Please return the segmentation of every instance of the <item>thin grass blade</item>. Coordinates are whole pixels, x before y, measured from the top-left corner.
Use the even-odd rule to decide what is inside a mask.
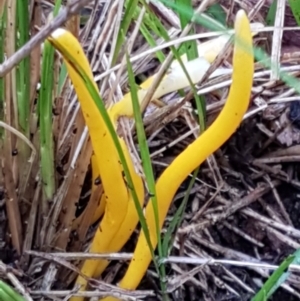
[[[299,257],[300,253],[298,249],[294,254],[287,257],[280,265],[276,271],[275,270],[260,290],[251,300],[252,301],[263,301],[268,299],[283,282],[285,282],[286,278],[287,278],[289,273],[287,272],[286,272],[290,264],[292,264],[295,260],[299,261]]]
[[[127,56],[127,66],[130,88],[131,93],[134,116],[138,140],[141,156],[143,168],[145,174],[148,193],[151,197],[152,202],[155,214],[157,228],[156,234],[158,238],[158,241],[161,241],[161,237],[159,229],[159,219],[157,198],[156,197],[155,182],[150,155],[143,123],[138,97],[136,85],[133,71],[128,55]],[[154,254],[154,250],[151,243],[149,231],[144,215],[138,217],[141,223],[153,260],[158,268]]]
[[[1,64],[4,60],[4,47],[5,43],[6,25],[6,11],[3,7],[0,8],[4,10],[3,11],[0,16],[0,62]],[[5,91],[4,78],[0,76],[0,120],[4,120],[4,107]],[[0,128],[0,138],[2,141],[4,132],[3,128]],[[4,3],[1,5],[5,6]]]
[[[4,282],[5,281],[0,280],[0,300],[3,301],[25,301],[25,298],[23,297],[18,293],[10,286]]]
[[[298,26],[300,26],[300,1],[298,0],[290,0],[288,1],[292,12],[295,20]]]
[[[55,177],[54,154],[54,148],[52,126],[52,106],[54,83],[54,75],[53,71],[54,59],[54,49],[48,41],[45,41],[43,54],[42,65],[41,86],[38,101],[38,105],[40,125],[40,144],[41,166],[41,173],[45,198],[42,210],[46,216],[48,212],[48,203],[53,197],[55,190]],[[55,1],[54,16],[57,14],[61,5],[61,0]]]
[[[206,13],[213,18],[225,26],[226,26],[226,13],[222,7],[219,3],[215,3],[211,5],[207,8]]]
[[[268,12],[266,18],[266,24],[270,26],[273,26],[275,22],[275,19],[277,7],[277,0],[274,0],[270,6],[269,7]]]
[[[131,23],[134,14],[138,4],[138,0],[126,0],[124,5],[125,7],[124,17],[123,17],[118,35],[113,57],[112,62],[113,66],[116,62],[119,54],[127,32]]]

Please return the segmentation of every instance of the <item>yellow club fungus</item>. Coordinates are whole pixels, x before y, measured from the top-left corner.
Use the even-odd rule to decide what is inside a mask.
[[[101,200],[106,199],[104,216],[93,240],[90,252],[114,252],[120,250],[129,238],[136,226],[138,219],[132,197],[124,182],[123,175],[118,155],[103,119],[80,77],[74,69],[67,61],[70,54],[92,79],[92,74],[86,58],[78,41],[67,31],[58,28],[51,36],[49,40],[62,54],[67,65],[69,74],[77,93],[90,134],[99,171],[104,188],[105,193]],[[233,71],[233,81],[226,105],[213,125],[172,162],[157,181],[156,189],[159,204],[160,226],[161,228],[173,197],[179,186],[189,173],[199,165],[229,138],[239,125],[248,106],[253,73],[252,38],[249,23],[245,14],[242,10],[237,16],[235,25],[236,37],[248,46],[247,50],[237,43],[234,48]],[[125,276],[120,283],[120,287],[128,289],[135,289],[143,276],[151,260],[151,256],[143,233],[141,232],[133,259]],[[167,75],[163,79],[154,95],[154,99],[189,85],[180,66],[174,63]],[[109,115],[115,126],[119,116],[127,116],[132,117],[132,108],[131,97],[128,93],[121,101],[108,110]],[[205,58],[201,57],[191,62],[185,62],[186,68],[194,84],[198,82],[209,67],[209,63]],[[120,143],[130,169],[140,202],[142,205],[144,194],[142,180],[135,172],[129,153],[124,141],[120,138]],[[103,260],[86,260],[81,270],[87,277],[93,277],[102,273],[109,262]],[[146,216],[153,246],[157,244],[153,211],[150,201],[146,209]],[[141,85],[138,96],[141,102],[152,82],[153,76]],[[81,285],[81,290],[85,289],[87,281],[79,276],[76,283]],[[213,60],[218,53],[215,49],[212,56],[206,51],[208,61]],[[103,209],[103,203],[94,217],[93,221]],[[73,297],[72,301],[84,300],[83,298]],[[225,71],[220,69],[216,71],[215,75],[220,74]],[[106,301],[116,299],[107,297]]]
[[[93,75],[87,59],[77,39],[69,32],[63,29],[56,29],[48,39],[55,48],[62,54],[68,70],[69,75],[76,91],[91,139],[101,179],[105,193],[105,213],[97,230],[90,248],[90,252],[97,252],[106,253],[110,243],[119,229],[126,215],[130,196],[130,192],[124,179],[123,170],[116,147],[105,123],[95,103],[91,97],[81,77],[69,62],[68,58],[72,57],[75,61],[79,62],[81,66],[92,81]],[[120,142],[140,203],[144,201],[144,188],[142,180],[136,173],[127,148],[123,139],[119,138]],[[81,271],[89,277],[93,276],[97,261],[95,260],[86,260],[83,265]],[[77,282],[81,287],[81,289],[85,289],[87,282],[84,278],[78,277]],[[82,300],[82,298],[72,298],[73,301],[77,300]]]
[[[193,60],[192,63],[188,63],[186,54],[181,55],[181,59],[190,73],[192,75],[196,73],[196,77],[194,78],[194,82],[200,81],[201,78],[207,70],[208,66],[207,62],[212,63],[223,49],[231,37],[231,34],[223,34],[215,38],[199,44],[197,48],[199,59]],[[153,99],[157,99],[166,94],[180,89],[178,82],[181,82],[183,89],[188,84],[186,77],[177,60],[174,60],[168,73],[164,80],[160,84],[153,97]],[[109,109],[109,113],[112,119],[115,123],[119,117],[122,116],[133,117],[133,112],[131,104],[131,93],[127,93],[121,101],[114,105]],[[148,89],[151,85],[155,76],[155,74],[140,85],[141,90],[138,93],[139,102],[141,102]],[[102,215],[104,211],[104,200],[103,196],[92,220],[92,224],[98,220]],[[257,34],[256,30],[263,28],[263,24],[259,23],[250,24],[253,36]],[[212,76],[216,76],[221,74],[226,71],[218,69]],[[173,82],[169,82],[173,79]]]
[[[213,61],[222,50],[232,35],[224,34],[219,37],[203,43],[198,47],[199,58],[193,60],[188,62],[185,55],[180,56],[185,63],[185,67],[193,83],[199,82]],[[160,83],[152,98],[156,99],[166,94],[189,86],[189,83],[181,67],[175,59],[166,75]],[[109,249],[110,252],[116,252],[121,249],[130,237],[138,222],[138,217],[134,203],[130,201],[127,214],[119,230],[111,242]],[[133,117],[133,111],[131,99],[131,94],[127,93],[121,101],[113,105],[108,111],[109,114],[112,120],[116,123],[119,117],[122,116]],[[148,89],[151,85],[155,76],[153,75],[140,85],[141,88],[138,92],[138,100],[141,103]],[[93,276],[95,277],[99,277],[108,265],[110,261],[102,259],[98,261],[96,271]],[[225,69],[218,69],[210,76],[213,77],[229,72]],[[256,29],[262,27],[262,24],[258,23],[253,23],[251,28]],[[96,220],[94,215],[93,221]],[[255,36],[255,32],[251,34]]]
[[[196,77],[194,81],[200,80],[203,75],[203,73],[207,71],[208,66],[207,62],[212,63],[232,36],[228,34],[223,34],[216,38],[209,40],[198,45],[198,54],[200,59],[193,60],[193,63],[188,63],[187,58],[185,54],[181,56],[182,63],[185,63],[188,70],[192,75],[196,73]],[[158,98],[168,93],[179,89],[180,87],[177,82],[183,82],[181,86],[186,87],[187,82],[186,77],[179,64],[177,60],[174,60],[172,64],[169,72],[170,76],[166,76],[159,86],[153,97],[154,98]],[[127,93],[121,101],[111,107],[108,112],[115,124],[121,115],[122,116],[133,117],[133,112],[131,104],[131,94]],[[105,201],[105,195],[102,195],[99,205],[91,221],[91,224],[95,223],[104,213]],[[151,85],[155,76],[155,74],[140,85],[141,90],[138,93],[139,102],[141,102],[148,89]],[[251,35],[256,35],[255,29],[256,30],[264,26],[260,23],[252,23],[250,28],[255,31]],[[212,76],[221,74],[225,71],[219,69]],[[76,226],[80,222],[80,218],[75,221]],[[92,164],[92,169],[97,168],[96,164]]]
[[[160,227],[162,227],[164,221],[170,205],[177,190],[181,184],[193,170],[197,168],[204,160],[226,142],[239,126],[248,107],[251,95],[251,89],[253,80],[254,66],[252,38],[249,21],[244,11],[240,10],[237,14],[235,22],[235,41],[233,57],[233,68],[232,83],[226,103],[223,109],[213,124],[198,138],[192,143],[179,155],[174,160],[165,170],[159,178],[156,184],[156,190],[159,208],[159,217]],[[136,289],[144,275],[151,261],[151,254],[143,232],[141,232],[135,249],[133,258],[130,263],[125,275],[119,284],[120,288],[131,290]],[[155,219],[152,204],[150,200],[146,208],[145,215],[151,238],[152,246],[157,246],[157,239],[155,225]],[[119,299],[112,297],[108,297],[101,300],[104,301],[114,301]]]

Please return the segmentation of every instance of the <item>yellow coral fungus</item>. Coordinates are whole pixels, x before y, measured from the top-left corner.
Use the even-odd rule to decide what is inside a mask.
[[[199,82],[209,67],[211,62],[215,59],[230,39],[230,35],[221,35],[221,36],[201,44],[198,48],[199,58],[193,60],[188,62],[185,55],[181,56],[181,57],[185,63],[185,67],[193,83]],[[167,74],[160,83],[152,98],[155,99],[160,97],[166,94],[189,86],[189,83],[179,63],[175,60],[172,64]],[[109,247],[109,252],[115,252],[119,251],[130,237],[138,222],[138,217],[134,203],[130,201],[127,214],[119,230],[116,234]],[[131,99],[131,94],[127,93],[121,101],[113,105],[108,111],[111,118],[115,123],[120,116],[133,117],[133,111]],[[155,76],[155,74],[140,85],[141,89],[138,92],[138,100],[141,103],[148,89],[151,85]],[[98,278],[109,264],[109,261],[100,259],[97,264],[97,268],[93,276]],[[218,69],[210,76],[213,77],[229,72],[225,69]],[[259,23],[253,23],[251,28],[259,28],[263,25]]]
[[[136,211],[131,194],[123,180],[122,167],[119,162],[119,158],[105,124],[97,108],[80,77],[68,62],[68,55],[72,56],[88,74],[92,80],[92,74],[86,58],[78,41],[67,31],[60,29],[55,31],[49,39],[54,46],[61,52],[67,64],[69,74],[78,96],[91,137],[99,171],[105,192],[104,196],[107,200],[104,216],[93,240],[90,252],[114,252],[120,250],[135,229],[138,219]],[[244,41],[249,47],[245,50],[236,43],[234,51],[234,65],[233,82],[226,105],[213,125],[199,138],[174,160],[157,181],[156,188],[159,205],[159,215],[161,228],[173,197],[179,186],[189,173],[199,165],[213,152],[226,141],[238,126],[247,107],[252,83],[253,65],[253,59],[251,51],[251,33],[249,24],[244,12],[239,12],[235,23],[236,37]],[[133,289],[138,285],[152,259],[143,233],[141,233],[135,252],[134,257],[125,276],[120,283],[121,288]],[[179,65],[174,63],[154,94],[154,98],[188,86],[189,84]],[[132,108],[131,97],[128,93],[122,101],[107,109],[114,126],[121,115],[132,117]],[[194,84],[198,82],[209,67],[209,63],[205,58],[201,57],[191,62],[185,62],[185,66]],[[129,166],[130,172],[137,190],[140,204],[142,204],[144,193],[141,179],[136,173],[124,141],[120,137],[119,141]],[[86,276],[93,277],[102,273],[109,262],[103,260],[86,260],[81,270]],[[157,244],[153,211],[150,201],[146,209],[146,216],[153,246]],[[143,99],[154,77],[152,77],[142,84],[138,94],[139,102]],[[81,290],[85,288],[88,282],[79,276],[76,283],[82,285]],[[212,61],[218,53],[214,50],[213,54],[207,57]],[[82,298],[71,298],[72,301],[84,300]],[[219,69],[215,74],[222,74],[224,70]],[[106,301],[115,299],[107,298]],[[224,122],[229,122],[226,126]],[[167,185],[168,190],[164,189]]]
[[[198,45],[198,55],[200,59],[197,60],[192,63],[187,64],[188,70],[193,75],[196,71],[197,78],[194,80],[199,80],[202,75],[207,69],[208,65],[207,62],[212,63],[232,36],[226,33],[215,38],[202,43]],[[180,66],[178,61],[174,60],[171,65],[171,76],[167,76],[163,82],[161,82],[153,98],[158,98],[168,93],[179,89],[178,82],[182,82],[182,78],[186,78],[183,71],[177,68]],[[115,125],[118,118],[121,116],[133,117],[133,112],[131,104],[131,93],[127,93],[121,101],[111,107],[108,112]],[[105,206],[105,196],[103,193],[98,206],[91,221],[91,224],[95,223],[103,215]],[[155,74],[140,85],[141,90],[138,93],[139,102],[141,102],[148,89],[151,85],[155,76]],[[260,23],[251,23],[251,30],[254,30],[253,35],[257,33],[254,31],[264,26]],[[92,167],[93,173],[95,172],[99,173],[95,156],[92,157]],[[186,54],[181,56],[182,62],[186,64],[188,62]],[[80,222],[82,218],[78,217],[74,223],[73,227],[77,226]],[[170,78],[176,78],[171,84],[170,82]],[[192,71],[188,65],[193,64]],[[213,75],[218,75],[219,70]],[[186,83],[181,86],[186,87]]]
[[[249,104],[254,70],[254,65],[252,43],[252,37],[249,22],[245,12],[241,10],[237,14],[235,22],[235,43],[233,57],[233,69],[232,82],[227,101],[223,109],[213,124],[198,138],[192,143],[178,156],[174,160],[170,165],[161,175],[156,184],[156,190],[159,207],[159,216],[160,228],[162,226],[168,210],[174,196],[178,188],[188,175],[201,164],[204,160],[221,146],[236,130],[240,124]],[[151,259],[150,251],[143,232],[141,232],[135,249],[133,258],[124,277],[119,284],[119,287],[126,289],[133,290],[138,286],[147,269]],[[156,246],[157,242],[154,213],[151,201],[147,205],[145,215],[150,233],[152,245]],[[109,301],[114,301],[119,299],[108,297],[102,300]]]
[[[120,227],[126,215],[130,193],[123,176],[123,170],[116,147],[105,123],[95,103],[91,97],[82,79],[71,64],[69,63],[68,56],[77,61],[93,82],[93,77],[92,72],[86,57],[77,39],[69,32],[63,29],[56,29],[48,39],[56,49],[62,53],[71,79],[77,94],[86,123],[88,127],[100,175],[105,193],[106,204],[104,216],[97,230],[90,249],[91,252],[107,252],[109,244]],[[136,173],[127,148],[124,141],[120,137],[119,141],[123,151],[140,203],[143,203],[144,193],[144,187],[141,179]],[[85,260],[81,271],[89,277],[93,276],[97,261],[93,260]],[[77,284],[80,284],[82,289],[86,288],[87,282],[83,277],[78,277]],[[84,298],[74,298],[72,300],[81,300]]]
[[[190,75],[197,74],[193,77],[195,82],[200,80],[203,75],[207,70],[208,66],[207,62],[212,63],[230,39],[231,35],[225,34],[218,37],[202,43],[198,47],[198,52],[199,58],[187,64],[187,58],[185,54],[181,56],[182,63],[185,63],[188,71]],[[187,82],[186,77],[177,60],[174,60],[168,73],[168,74],[160,84],[153,97],[154,98],[158,98],[170,92],[180,89],[180,87],[186,87]],[[108,112],[115,125],[120,116],[133,117],[133,111],[131,103],[131,94],[127,93],[121,101],[111,107]],[[155,74],[140,85],[141,90],[138,91],[138,98],[140,103],[151,85],[155,76]],[[102,195],[99,205],[91,221],[91,225],[98,220],[103,215],[105,203],[105,195]],[[251,29],[256,30],[264,26],[260,23],[251,23]],[[221,74],[225,71],[220,69],[215,73],[211,75],[213,76]],[[78,218],[75,223],[76,224],[80,223]],[[181,86],[177,85],[182,82]],[[257,33],[253,32],[254,36]]]

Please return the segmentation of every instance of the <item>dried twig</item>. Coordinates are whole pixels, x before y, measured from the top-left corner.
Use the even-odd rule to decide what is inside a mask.
[[[10,71],[24,58],[28,56],[33,49],[39,45],[56,29],[65,23],[70,17],[74,15],[85,5],[92,0],[74,0],[61,10],[61,12],[48,24],[44,27],[29,41],[22,47],[17,51],[2,64],[0,66],[0,77],[2,77]]]

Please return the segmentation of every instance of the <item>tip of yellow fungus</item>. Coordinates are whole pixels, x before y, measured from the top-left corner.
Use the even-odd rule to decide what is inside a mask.
[[[241,9],[237,12],[236,17],[236,19],[243,17],[247,16],[246,15],[245,11],[242,9]]]
[[[60,37],[66,33],[66,30],[62,28],[57,28],[56,30],[51,33],[51,37],[55,39],[59,38]]]

